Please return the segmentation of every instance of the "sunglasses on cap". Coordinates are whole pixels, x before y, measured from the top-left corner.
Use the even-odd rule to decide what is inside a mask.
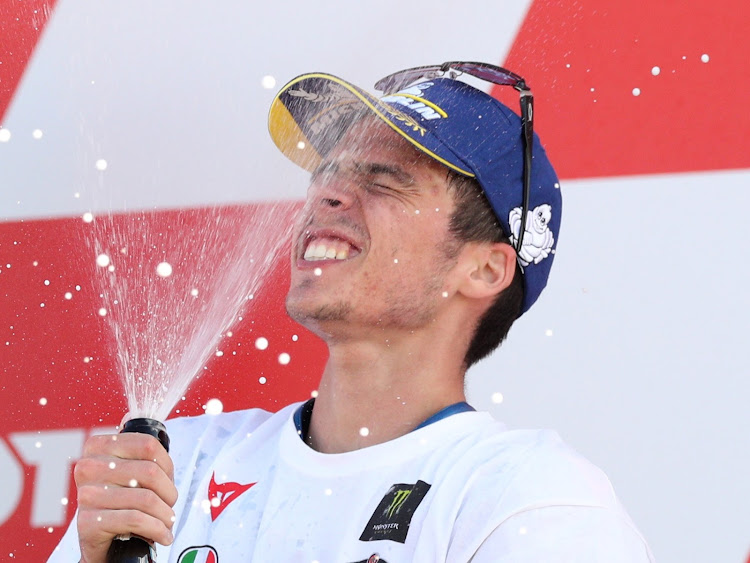
[[[441,77],[455,79],[463,73],[494,84],[511,86],[520,92],[520,105],[524,146],[523,187],[523,196],[520,228],[515,248],[520,253],[522,247],[529,204],[533,138],[533,95],[522,77],[504,68],[486,63],[472,62],[458,62],[454,61],[441,64],[416,67],[399,71],[385,77],[376,82],[375,87],[386,95],[392,94],[417,81]]]

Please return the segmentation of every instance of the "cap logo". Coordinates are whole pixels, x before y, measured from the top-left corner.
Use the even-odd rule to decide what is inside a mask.
[[[552,207],[546,203],[536,207],[527,214],[523,240],[523,245],[518,254],[518,260],[523,268],[532,263],[537,264],[551,254],[554,243],[554,236],[549,226],[552,216]],[[511,229],[511,243],[516,246],[520,230],[522,210],[520,206],[510,210],[508,222]]]
[[[428,120],[439,119],[448,117],[447,113],[441,108],[432,102],[422,97],[422,93],[435,84],[432,82],[424,82],[400,91],[394,94],[383,97],[380,101],[394,104],[398,104],[419,114],[423,119]]]
[[[287,92],[290,96],[303,98],[307,101],[316,103],[323,102],[335,101],[341,98],[340,94],[334,92],[320,93],[308,92],[301,89],[289,89]]]

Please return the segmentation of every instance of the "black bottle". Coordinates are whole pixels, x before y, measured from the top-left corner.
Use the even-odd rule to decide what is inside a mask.
[[[114,539],[107,553],[107,563],[156,563],[156,558],[155,548],[148,542],[138,537],[132,537],[127,540]],[[133,432],[149,434],[157,438],[167,451],[169,451],[169,439],[164,424],[154,419],[144,418],[136,418],[128,421],[123,425],[122,433]]]

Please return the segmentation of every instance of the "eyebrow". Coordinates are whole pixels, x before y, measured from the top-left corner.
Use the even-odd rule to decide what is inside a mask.
[[[354,162],[352,167],[357,175],[370,176],[385,175],[391,177],[404,186],[408,186],[414,184],[414,177],[399,166],[389,164],[373,162]],[[323,163],[311,173],[313,177],[323,173],[337,173],[341,168],[338,162],[332,161],[323,162]]]
[[[373,176],[378,175],[385,175],[393,178],[403,185],[407,186],[414,183],[414,178],[399,166],[381,163],[376,163],[355,163],[354,167],[357,172],[361,174]]]

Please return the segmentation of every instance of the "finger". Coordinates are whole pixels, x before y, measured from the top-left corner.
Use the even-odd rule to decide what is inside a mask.
[[[166,450],[156,438],[146,434],[130,433],[111,435],[99,435],[93,436],[87,440],[84,446],[83,457],[104,456],[111,456],[126,459],[146,459],[155,462],[172,480],[174,473],[173,463]]]
[[[171,507],[166,503],[152,490],[140,488],[125,488],[106,485],[88,485],[78,489],[78,496],[79,510],[87,510],[101,512],[107,510],[137,510],[161,521],[170,530],[175,522],[175,514]]]
[[[87,510],[79,510],[77,525],[82,542],[101,550],[102,543],[106,545],[115,537],[122,534],[133,534],[164,545],[172,544],[173,538],[171,530],[160,520],[148,514],[135,510],[128,509],[118,510]]]
[[[174,505],[177,499],[177,490],[172,480],[157,463],[147,460],[136,460],[102,456],[81,458],[77,463],[74,470],[74,477],[78,488],[88,485],[107,485],[124,488],[142,488],[151,490],[170,506]]]

